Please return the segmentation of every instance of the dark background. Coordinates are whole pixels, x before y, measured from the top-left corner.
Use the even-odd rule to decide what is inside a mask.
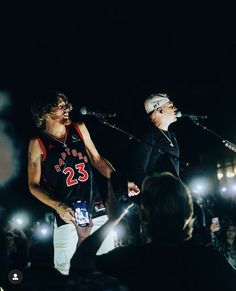
[[[116,112],[117,116],[112,122],[122,129],[131,133],[141,126],[144,116],[143,101],[150,93],[159,91],[166,92],[182,112],[208,115],[208,119],[202,122],[208,129],[235,143],[235,108],[236,84],[235,80],[236,48],[235,20],[236,12],[232,5],[192,2],[183,4],[164,1],[154,3],[118,0],[109,1],[80,1],[63,4],[56,3],[53,7],[36,4],[30,6],[20,3],[1,8],[0,29],[1,33],[0,62],[0,90],[9,92],[12,102],[11,107],[6,111],[1,113],[1,120],[7,123],[6,131],[13,141],[15,150],[19,153],[17,160],[19,167],[17,176],[0,189],[2,204],[11,211],[20,208],[35,209],[35,212],[45,211],[45,207],[29,194],[27,186],[27,148],[29,140],[35,129],[30,112],[30,102],[41,92],[53,89],[64,91],[74,105],[73,118],[84,120],[100,153],[119,169],[126,172],[129,154],[128,150],[129,142],[126,136],[100,123],[94,118],[80,116],[79,108],[86,105],[90,110],[105,112]],[[181,149],[181,159],[190,163],[189,167],[182,167],[181,174],[184,178],[200,174],[208,174],[214,178],[217,162],[235,158],[235,154],[225,147],[219,138],[194,124],[191,120],[182,118],[174,126]]]

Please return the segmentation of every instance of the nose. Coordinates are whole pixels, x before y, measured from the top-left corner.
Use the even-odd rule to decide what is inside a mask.
[[[72,105],[73,104],[69,103],[65,105],[64,110],[64,111],[69,112],[73,109]]]

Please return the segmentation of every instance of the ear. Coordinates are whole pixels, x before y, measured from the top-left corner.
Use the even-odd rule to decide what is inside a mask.
[[[162,114],[163,113],[163,109],[162,108],[158,108],[157,111]]]

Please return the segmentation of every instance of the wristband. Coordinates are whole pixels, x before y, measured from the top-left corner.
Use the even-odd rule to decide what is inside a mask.
[[[56,212],[58,212],[58,208],[60,208],[63,203],[61,202],[59,202],[56,208]]]

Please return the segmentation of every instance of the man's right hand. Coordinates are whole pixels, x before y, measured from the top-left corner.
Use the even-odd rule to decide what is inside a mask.
[[[73,209],[69,207],[66,203],[59,203],[55,210],[56,210],[56,211],[60,217],[64,222],[69,223],[75,222],[75,218]]]

